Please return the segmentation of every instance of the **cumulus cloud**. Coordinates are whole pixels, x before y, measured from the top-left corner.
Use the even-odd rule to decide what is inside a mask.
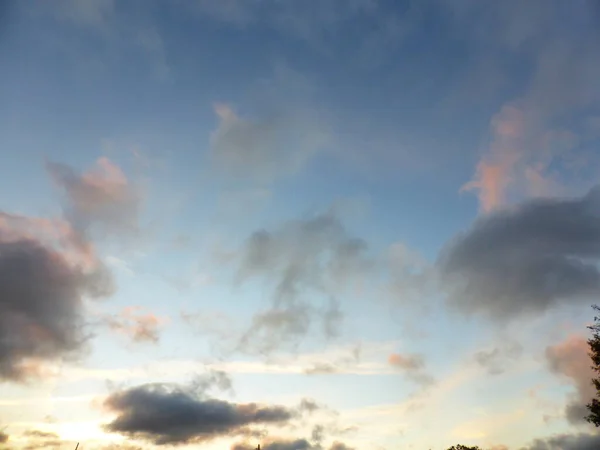
[[[536,439],[533,443],[526,447],[524,447],[520,450],[594,450],[600,447],[600,434],[562,434],[543,439]]]
[[[44,363],[74,356],[83,348],[88,336],[85,332],[84,299],[110,296],[115,289],[110,272],[99,257],[91,237],[93,229],[102,229],[116,236],[131,229],[136,219],[138,201],[121,169],[103,157],[95,169],[78,176],[69,166],[47,162],[48,172],[65,193],[65,204],[63,218],[30,217],[0,212],[0,319],[0,380],[21,381],[44,374]]]
[[[433,383],[433,378],[425,372],[425,362],[422,355],[414,354],[408,354],[392,353],[388,358],[388,363],[393,367],[407,375],[411,379],[419,384],[428,385]]]
[[[595,396],[596,392],[592,380],[596,375],[591,367],[592,362],[589,352],[589,347],[586,340],[582,337],[578,336],[572,336],[557,345],[547,347],[545,354],[550,370],[554,373],[567,378],[576,386],[576,393],[569,401],[565,409],[565,415],[568,421],[573,424],[582,424],[586,423],[585,418],[589,413],[586,406]]]
[[[297,411],[278,405],[239,404],[208,398],[190,389],[175,385],[157,384],[147,384],[112,393],[105,401],[105,407],[116,414],[116,418],[106,425],[106,430],[112,432],[162,445],[205,442],[218,437],[238,435],[250,432],[252,425],[286,425],[295,415]]]
[[[155,344],[159,342],[161,326],[166,323],[166,319],[161,318],[151,313],[142,313],[140,307],[126,307],[119,314],[115,315],[106,316],[103,321],[113,331],[123,334],[136,343],[142,343],[146,342]]]
[[[337,335],[342,316],[338,297],[351,294],[352,290],[371,268],[372,263],[367,254],[367,247],[364,241],[349,236],[343,225],[333,214],[325,213],[309,218],[288,222],[273,231],[260,230],[252,234],[238,254],[240,263],[237,269],[236,280],[239,285],[251,279],[262,279],[271,290],[270,308],[255,315],[249,328],[241,338],[238,349],[249,352],[267,354],[281,347],[295,347],[309,331],[315,323],[319,324],[321,335],[331,337]]]
[[[466,231],[455,237],[443,251],[438,261],[438,267],[443,285],[449,295],[449,304],[466,313],[481,314],[502,321],[529,314],[537,314],[558,305],[586,301],[600,293],[600,276],[597,265],[600,254],[600,188],[595,188],[582,197],[565,199],[537,199],[481,217]]]
[[[83,297],[96,298],[112,294],[113,287],[109,274],[96,257],[91,246],[81,240],[67,223],[61,221],[55,222],[0,213],[0,311],[0,380],[23,381],[42,374],[42,363],[74,355],[85,343],[83,308]]]

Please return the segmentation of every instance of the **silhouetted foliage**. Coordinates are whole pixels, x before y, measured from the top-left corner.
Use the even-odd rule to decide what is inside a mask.
[[[590,352],[589,354],[593,362],[592,369],[598,374],[600,374],[600,316],[594,316],[594,324],[588,327],[592,332],[592,338],[587,341],[590,348]],[[600,427],[600,377],[596,377],[592,381],[596,389],[596,397],[586,406],[591,413],[585,418],[588,422],[593,423],[596,427]],[[596,305],[592,306],[596,311],[600,311],[600,307]]]
[[[480,447],[476,446],[466,446],[459,444],[458,445],[448,448],[448,450],[481,450]]]

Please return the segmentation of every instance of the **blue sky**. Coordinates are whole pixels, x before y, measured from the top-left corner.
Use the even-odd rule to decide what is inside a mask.
[[[196,0],[182,1],[53,0],[46,2],[6,2],[0,9],[0,314],[0,425],[7,448],[81,443],[87,448],[157,448],[172,443],[191,448],[245,448],[262,442],[265,450],[297,450],[331,448],[442,449],[461,442],[487,449],[581,449],[599,436],[577,413],[591,398],[585,341],[600,283],[596,185],[600,166],[600,60],[598,53],[600,9],[590,1],[358,0]],[[246,402],[293,410],[301,399],[314,399],[321,407],[266,423],[247,415]],[[213,400],[227,401],[240,425],[206,424],[202,411]],[[176,402],[182,395],[201,417],[182,428],[165,426]],[[142,393],[157,415],[155,428],[140,427]],[[551,446],[569,434],[570,448]],[[148,386],[165,382],[163,395]]]

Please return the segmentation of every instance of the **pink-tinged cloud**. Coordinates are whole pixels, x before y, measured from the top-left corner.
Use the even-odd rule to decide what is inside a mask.
[[[526,132],[526,118],[521,109],[512,105],[505,105],[498,114],[493,117],[491,123],[492,142],[488,153],[478,164],[474,179],[463,186],[460,191],[477,191],[481,208],[485,213],[505,204],[507,192],[513,180],[513,171],[522,157],[523,147],[523,142]]]
[[[0,380],[21,382],[44,376],[47,372],[47,363],[76,355],[83,347],[86,341],[85,324],[82,301],[84,297],[99,297],[111,295],[113,288],[110,275],[92,254],[80,251],[79,243],[72,244],[71,228],[63,222],[0,213],[0,305]]]
[[[167,323],[169,319],[156,316],[151,313],[143,313],[141,307],[125,307],[118,315],[108,316],[105,320],[110,329],[125,335],[134,342],[139,343],[147,342],[150,343],[158,343],[160,336],[160,328]]]
[[[423,358],[421,355],[413,354],[408,354],[392,353],[388,358],[388,363],[393,367],[404,373],[408,378],[422,385],[429,385],[433,383],[433,379],[425,370],[425,363]]]
[[[424,362],[422,357],[418,355],[404,355],[396,353],[392,353],[388,358],[388,363],[394,367],[399,368],[405,370],[415,370],[420,369],[424,367]]]
[[[119,167],[105,157],[98,159],[94,167],[88,171],[81,174],[76,173],[71,167],[63,164],[51,162],[46,163],[47,170],[55,184],[60,188],[64,195],[65,201],[65,214],[67,219],[80,234],[89,234],[90,228],[99,229],[105,233],[135,233],[139,229],[138,220],[141,198],[139,194]]]
[[[589,347],[586,340],[580,336],[571,336],[563,342],[547,348],[545,355],[551,371],[571,381],[576,388],[576,396],[569,403],[566,408],[566,415],[568,420],[573,423],[580,423],[584,422],[584,418],[587,414],[586,404],[590,402],[595,396],[595,389],[592,383],[595,374],[591,367],[592,361],[589,355]]]

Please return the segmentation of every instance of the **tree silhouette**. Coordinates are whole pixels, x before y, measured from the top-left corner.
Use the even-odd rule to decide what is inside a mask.
[[[466,446],[459,444],[458,445],[448,448],[448,450],[481,450],[480,447],[476,446]]]
[[[590,348],[589,356],[591,357],[593,363],[592,368],[597,374],[600,374],[600,316],[594,316],[594,324],[588,327],[592,332],[592,338],[587,341]],[[591,380],[596,389],[596,397],[586,406],[590,413],[586,418],[588,422],[593,423],[596,427],[600,427],[600,376]],[[600,311],[600,307],[596,305],[593,305],[594,310]]]

